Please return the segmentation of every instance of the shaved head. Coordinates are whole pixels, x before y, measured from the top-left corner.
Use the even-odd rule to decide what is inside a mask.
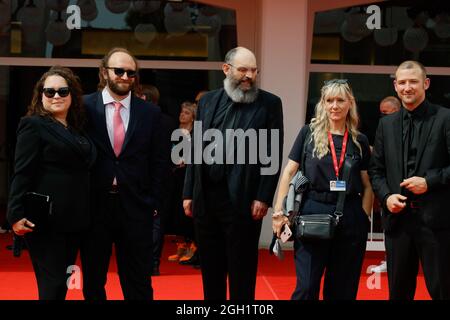
[[[253,58],[256,62],[256,58],[253,52],[248,49],[244,47],[238,47],[234,48],[229,51],[228,52],[225,57],[225,63],[233,64],[231,63],[233,63],[236,56],[242,57],[247,57]]]

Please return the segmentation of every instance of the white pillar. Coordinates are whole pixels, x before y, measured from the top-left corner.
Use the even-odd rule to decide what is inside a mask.
[[[283,168],[287,161],[287,156],[300,129],[304,124],[306,111],[307,89],[307,60],[309,56],[308,36],[308,0],[292,0],[262,0],[260,9],[260,25],[257,38],[259,42],[257,53],[258,63],[261,70],[260,79],[260,87],[277,95],[281,98],[283,103],[284,127],[285,132],[283,157],[282,162]],[[272,239],[271,216],[271,210],[264,220],[260,241],[260,247],[267,247]]]

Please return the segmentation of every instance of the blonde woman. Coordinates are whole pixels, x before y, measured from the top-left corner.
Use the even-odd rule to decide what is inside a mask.
[[[185,215],[182,204],[182,193],[186,172],[186,165],[183,159],[173,167],[173,178],[174,184],[172,192],[173,197],[171,213],[172,216],[171,223],[176,234],[183,237],[183,240],[177,243],[177,249],[176,253],[168,257],[169,261],[179,262],[180,264],[187,265],[199,266],[199,259],[197,250],[197,246],[194,240],[195,236],[193,218]],[[179,118],[179,128],[188,136],[193,136],[193,129],[194,121],[196,117],[197,104],[187,101],[186,101],[181,104],[181,108]]]
[[[372,192],[367,172],[370,156],[369,144],[367,138],[357,130],[359,120],[354,96],[350,87],[346,80],[336,79],[325,82],[321,90],[321,97],[316,107],[315,115],[310,124],[302,128],[289,155],[288,163],[283,171],[273,217],[273,229],[279,237],[284,224],[288,223],[288,217],[283,215],[282,204],[292,178],[301,166],[303,148],[306,142],[304,172],[310,183],[310,187],[304,196],[300,211],[301,215],[327,213],[332,214],[336,207],[338,191],[335,187],[337,181],[342,180],[343,163],[344,159],[340,154],[351,153],[353,159],[349,178],[345,186],[346,195],[343,213],[334,236],[332,240],[304,240],[294,239],[295,259],[297,281],[295,290],[291,298],[295,300],[317,300],[319,296],[321,279],[325,273],[323,293],[323,298],[327,300],[348,299],[356,299],[360,274],[364,256],[369,224],[368,216],[372,203]],[[309,131],[311,137],[305,141]]]

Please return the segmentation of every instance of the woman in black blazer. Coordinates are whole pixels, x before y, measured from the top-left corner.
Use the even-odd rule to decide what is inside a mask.
[[[73,270],[81,240],[81,235],[90,225],[89,206],[89,170],[95,158],[95,147],[82,129],[85,117],[82,101],[82,92],[78,77],[74,75],[70,69],[56,66],[44,74],[35,86],[33,97],[26,116],[22,118],[18,126],[15,156],[15,169],[10,190],[8,209],[8,219],[16,235],[24,235],[30,254],[37,282],[40,300],[66,299],[68,279]],[[48,196],[51,204],[44,211],[45,201],[35,194]]]

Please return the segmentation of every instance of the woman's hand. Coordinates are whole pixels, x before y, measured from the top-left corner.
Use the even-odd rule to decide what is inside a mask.
[[[281,232],[283,228],[284,225],[289,223],[289,221],[288,217],[284,215],[282,211],[276,211],[272,216],[272,224],[273,232],[276,233],[278,239],[279,237],[280,239]]]
[[[192,218],[193,217],[192,206],[192,199],[187,199],[183,200],[183,207],[185,215]]]
[[[16,234],[20,236],[33,231],[33,229],[32,229],[35,225],[30,221],[29,221],[25,218],[23,218],[12,225],[12,228],[15,233]]]

